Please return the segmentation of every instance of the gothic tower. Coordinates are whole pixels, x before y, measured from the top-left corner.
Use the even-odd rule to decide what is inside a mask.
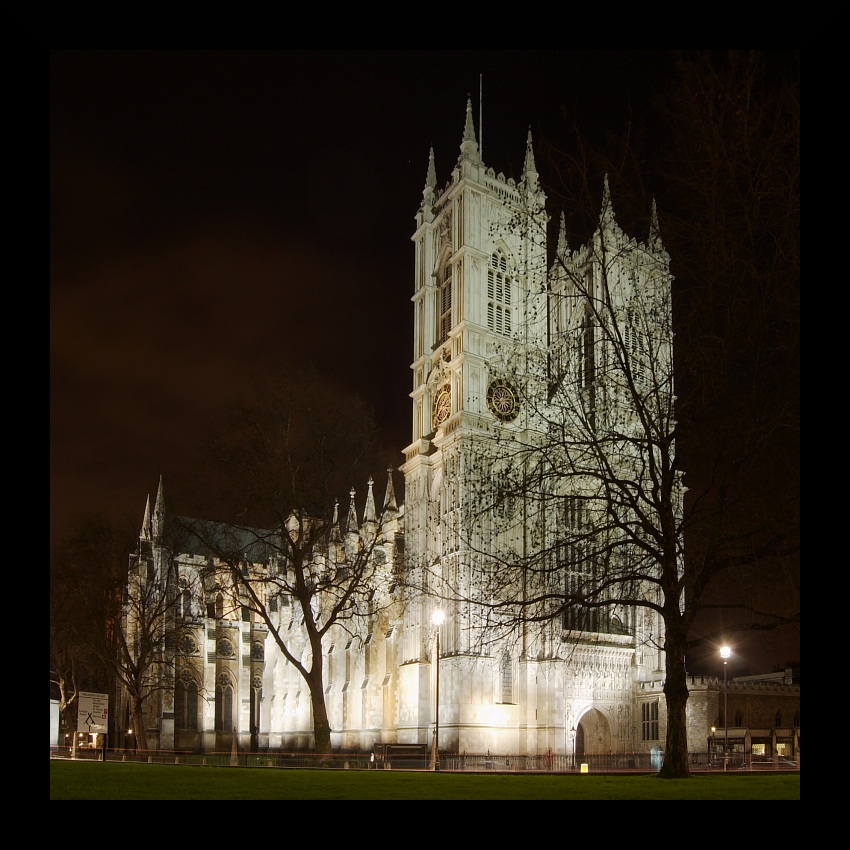
[[[606,180],[597,234],[575,253],[568,249],[562,224],[558,248],[560,263],[550,265],[546,241],[546,196],[540,186],[529,132],[520,182],[496,173],[481,160],[469,100],[460,152],[449,181],[440,190],[432,148],[421,205],[416,216],[413,308],[412,441],[405,449],[405,537],[408,585],[420,588],[420,595],[407,598],[402,617],[399,742],[428,741],[438,715],[441,751],[531,753],[583,751],[626,752],[639,747],[634,717],[653,715],[652,741],[660,734],[657,709],[645,709],[636,695],[645,684],[663,681],[662,624],[639,616],[631,605],[585,619],[541,618],[541,624],[501,628],[492,604],[494,591],[522,596],[528,589],[495,574],[512,559],[527,564],[565,514],[540,510],[547,500],[584,504],[580,492],[536,494],[529,487],[519,499],[496,499],[497,481],[551,425],[559,393],[579,393],[599,421],[622,414],[623,399],[600,367],[608,353],[585,303],[598,297],[609,304],[613,326],[623,325],[623,334],[641,340],[627,319],[637,293],[657,294],[651,315],[666,317],[669,310],[669,259],[658,241],[654,218],[649,244],[636,243],[615,224]],[[565,588],[585,587],[589,577],[580,565],[566,568]],[[589,282],[590,289],[577,293],[569,281]],[[441,626],[431,625],[436,609],[445,616]],[[658,346],[669,356],[671,341]],[[594,522],[589,513],[578,521]]]
[[[334,747],[368,751],[376,743],[424,746],[438,740],[442,753],[502,753],[513,757],[589,753],[659,753],[665,730],[663,624],[657,615],[632,603],[643,587],[629,588],[617,605],[601,604],[589,612],[568,605],[533,618],[504,618],[504,600],[560,598],[593,590],[597,562],[557,542],[562,528],[578,528],[588,542],[606,535],[607,494],[576,478],[527,478],[535,454],[550,464],[578,465],[567,447],[555,461],[546,434],[571,430],[557,408],[579,410],[584,425],[609,427],[626,438],[604,461],[621,480],[635,481],[654,442],[645,442],[622,382],[625,367],[637,395],[649,390],[661,409],[673,412],[669,258],[661,245],[654,210],[647,243],[628,237],[615,222],[606,179],[596,234],[573,252],[568,247],[563,219],[553,262],[546,241],[548,219],[529,132],[519,181],[494,172],[482,160],[468,101],[459,154],[447,183],[440,188],[432,149],[413,236],[414,256],[411,441],[404,451],[404,504],[396,505],[391,469],[381,511],[368,480],[361,520],[352,488],[347,514],[335,506],[326,563],[346,564],[345,552],[370,551],[374,585],[356,629],[347,621],[333,625],[322,644],[323,690]],[[138,705],[133,725],[148,729],[150,746],[200,751],[309,749],[313,732],[312,704],[295,660],[313,657],[299,609],[290,597],[286,557],[270,544],[279,532],[235,526],[223,530],[236,538],[240,575],[259,583],[260,596],[252,597],[202,537],[215,523],[182,517],[183,535],[167,540],[162,481],[152,510],[148,499],[137,551],[130,560],[130,592],[162,588],[164,604],[149,629],[165,648],[165,658],[150,674],[163,678],[148,706]],[[128,611],[128,635],[142,634],[138,612]],[[271,637],[272,628],[287,633],[288,654]]]
[[[448,183],[438,190],[433,148],[430,153],[422,202],[416,216],[413,349],[412,442],[405,450],[405,535],[409,569],[419,576],[424,594],[418,604],[406,607],[404,631],[408,658],[431,659],[435,637],[430,617],[438,606],[446,614],[441,636],[443,714],[441,746],[482,752],[491,748],[515,750],[519,742],[506,740],[483,718],[482,707],[500,702],[506,712],[518,713],[512,684],[517,653],[506,655],[486,643],[485,618],[469,600],[475,597],[472,586],[483,546],[462,532],[476,489],[469,485],[482,474],[482,448],[499,428],[522,432],[530,418],[513,371],[524,350],[542,350],[546,343],[546,246],[532,234],[546,231],[545,195],[539,184],[529,131],[522,177],[519,183],[487,167],[480,157],[472,116],[472,103],[468,101],[460,152]],[[419,729],[431,725],[428,701],[420,700]],[[412,693],[436,675],[431,670],[416,683],[407,682]],[[488,529],[478,525],[473,534],[487,534]]]

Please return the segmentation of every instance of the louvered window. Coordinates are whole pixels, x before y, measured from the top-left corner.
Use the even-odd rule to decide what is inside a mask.
[[[444,267],[443,273],[443,277],[438,294],[438,314],[437,343],[441,344],[446,341],[452,326],[452,277],[453,273],[452,266],[448,264]]]
[[[508,274],[508,265],[506,256],[499,250],[491,255],[488,271],[487,314],[488,329],[500,335],[509,336],[512,331],[512,282]]]

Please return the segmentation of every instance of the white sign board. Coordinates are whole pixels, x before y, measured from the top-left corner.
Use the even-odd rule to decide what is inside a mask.
[[[78,699],[78,722],[77,731],[94,734],[108,732],[108,695],[90,692],[80,692]]]

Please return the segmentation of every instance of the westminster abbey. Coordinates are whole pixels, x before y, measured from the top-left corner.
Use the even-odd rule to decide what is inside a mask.
[[[349,505],[333,518],[339,551],[367,551],[374,588],[363,617],[331,628],[321,640],[322,687],[333,749],[368,752],[379,742],[431,746],[437,734],[439,752],[516,754],[660,753],[665,741],[663,622],[649,609],[623,603],[587,611],[568,607],[547,615],[538,602],[524,621],[520,608],[500,604],[550,596],[539,591],[554,581],[561,597],[580,593],[595,577],[579,556],[580,543],[554,552],[546,543],[556,526],[592,528],[596,517],[579,492],[560,492],[556,511],[532,489],[550,490],[531,449],[560,427],[558,413],[581,404],[597,428],[615,420],[623,433],[633,426],[614,377],[615,352],[607,348],[587,304],[604,296],[613,307],[635,382],[661,367],[671,376],[659,391],[672,409],[672,345],[669,258],[659,238],[655,213],[645,242],[626,234],[616,222],[607,183],[602,187],[597,230],[578,250],[569,249],[562,217],[557,252],[545,240],[549,218],[529,132],[521,178],[507,178],[483,163],[468,102],[458,158],[442,184],[432,150],[415,224],[411,324],[411,438],[399,468],[386,470],[386,480],[353,482]],[[162,479],[158,495],[146,508],[137,551],[131,558],[131,593],[145,586],[167,587],[173,601],[163,625],[167,658],[143,708],[148,747],[196,752],[308,750],[313,744],[314,709],[303,673],[315,648],[302,634],[302,615],[284,593],[261,600],[268,619],[257,615],[255,600],[228,582],[229,571],[206,551],[190,546],[176,551],[163,542],[166,511]],[[716,688],[710,702],[688,719],[692,746],[702,749],[717,715]],[[287,566],[270,562],[257,547],[246,546],[244,571],[272,576]],[[272,627],[287,636],[290,659],[271,636]],[[610,461],[634,470],[636,460],[621,452]],[[631,313],[641,303],[641,320]]]

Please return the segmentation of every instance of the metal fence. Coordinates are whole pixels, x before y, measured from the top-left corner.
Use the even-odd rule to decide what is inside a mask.
[[[304,752],[227,752],[195,753],[172,750],[153,750],[109,749],[106,753],[106,761],[225,767],[348,769],[359,770],[382,769],[417,769],[408,759],[394,765],[392,761],[372,762],[370,753],[334,753],[326,757]],[[446,754],[440,753],[440,771],[484,772],[611,773],[650,773],[659,771],[660,759],[648,753],[591,754],[573,756],[562,754],[511,755],[482,753]],[[800,760],[776,756],[759,758],[735,754],[726,755],[725,766],[723,756],[716,753],[701,752],[689,754],[689,766],[692,771],[738,771],[747,770],[800,771]],[[50,748],[50,758],[103,760],[103,750],[78,748],[75,754],[68,748]],[[428,759],[419,769],[432,769],[431,763]]]

